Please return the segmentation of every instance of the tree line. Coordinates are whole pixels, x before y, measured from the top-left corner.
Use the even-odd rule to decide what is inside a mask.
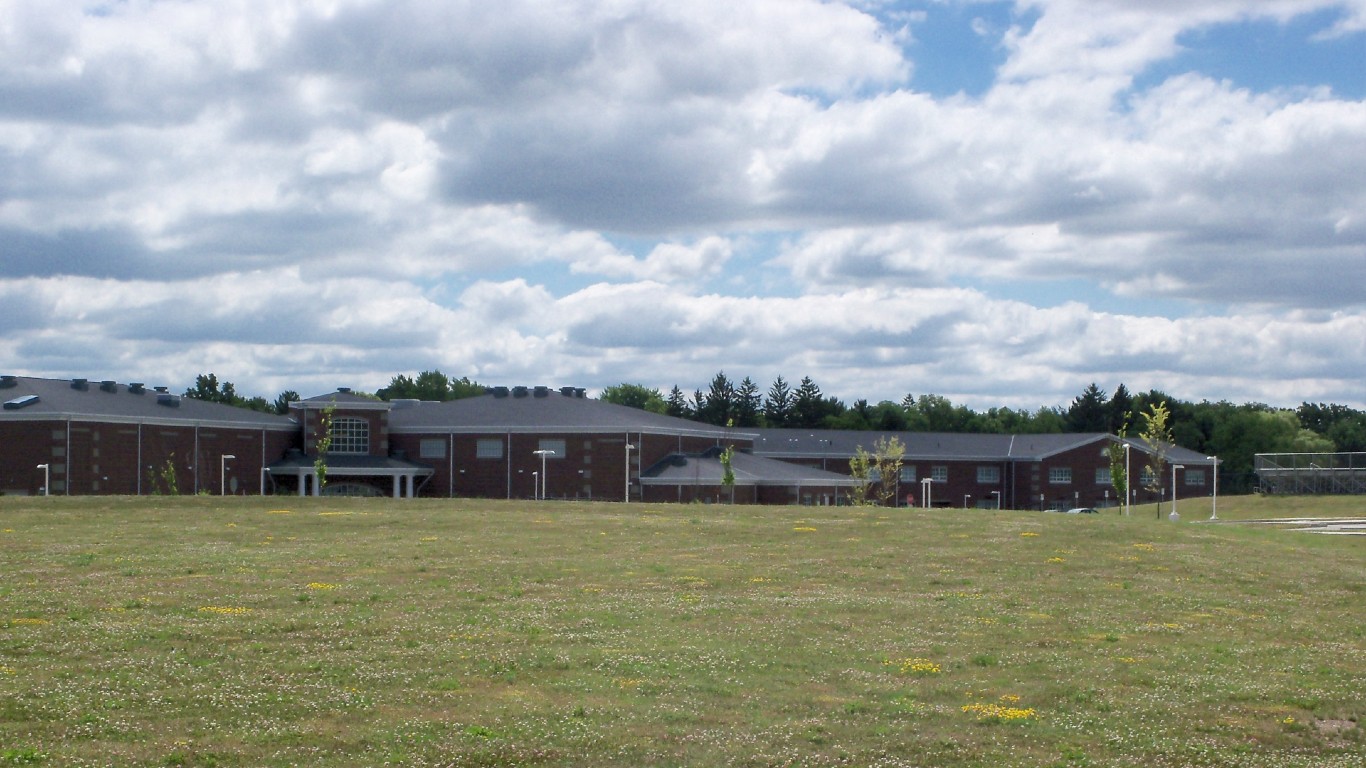
[[[1041,407],[1035,410],[995,407],[978,411],[937,394],[907,395],[899,402],[856,400],[850,405],[824,394],[811,377],[803,377],[794,389],[781,375],[764,391],[748,376],[736,384],[723,372],[717,372],[706,389],[696,389],[688,396],[676,384],[667,395],[640,384],[622,384],[604,389],[602,400],[720,426],[927,432],[1028,434],[1049,433],[1102,433],[1136,436],[1155,408],[1165,408],[1172,441],[1181,447],[1221,458],[1220,487],[1231,492],[1249,492],[1255,487],[1254,456],[1259,453],[1366,451],[1366,412],[1341,405],[1303,402],[1297,409],[1279,408],[1260,403],[1187,402],[1156,389],[1134,394],[1121,382],[1111,394],[1092,382],[1065,407]]]
[[[892,432],[1002,433],[1006,434],[1093,433],[1137,435],[1145,416],[1158,406],[1166,407],[1174,444],[1221,459],[1220,488],[1233,492],[1250,492],[1255,485],[1254,456],[1259,453],[1366,451],[1366,412],[1341,405],[1304,402],[1296,409],[1279,408],[1260,403],[1186,402],[1155,389],[1134,395],[1120,382],[1110,394],[1093,382],[1065,407],[1041,407],[1035,410],[993,407],[978,411],[937,394],[907,395],[899,402],[859,399],[850,404],[824,393],[812,378],[804,375],[794,387],[781,374],[764,390],[748,375],[736,383],[722,370],[703,388],[687,393],[675,384],[667,394],[641,384],[624,383],[603,389],[599,400],[719,426],[864,430]],[[410,399],[445,401],[485,394],[486,387],[466,377],[456,379],[435,370],[393,376],[389,385],[368,396],[381,400]],[[273,400],[239,395],[233,385],[211,373],[200,375],[184,396],[284,415],[300,395],[290,390]]]

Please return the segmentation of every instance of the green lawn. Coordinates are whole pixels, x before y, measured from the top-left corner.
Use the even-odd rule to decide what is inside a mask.
[[[1361,766],[1366,746],[1366,538],[1311,535],[1264,526],[1192,523],[1208,516],[1208,501],[1182,503],[1183,523],[1158,522],[1152,505],[1127,518],[1023,512],[455,501],[169,498],[0,498],[0,765],[317,766]],[[1220,498],[1220,518],[1363,514],[1363,500]]]

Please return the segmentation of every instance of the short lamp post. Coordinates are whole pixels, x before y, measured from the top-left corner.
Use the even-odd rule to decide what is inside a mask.
[[[1217,516],[1218,470],[1218,460],[1217,456],[1211,455],[1206,458],[1211,461],[1211,468],[1213,484],[1213,490],[1211,516],[1209,520],[1214,521],[1218,520]]]
[[[970,500],[972,494],[964,494],[963,509],[967,509],[969,500]]]
[[[539,455],[541,460],[540,483],[540,498],[544,500],[547,496],[546,457],[549,455],[555,455],[555,451],[547,449],[542,449],[533,451],[533,455]]]
[[[235,455],[229,454],[222,454],[220,460],[220,496],[226,496],[226,462],[236,458]]]
[[[46,496],[50,495],[50,465],[45,463],[37,465],[36,468],[44,471],[43,495]]]
[[[931,496],[933,479],[928,477],[921,480],[924,508],[928,509],[931,508]]]
[[[1001,508],[1001,490],[994,490],[990,493],[995,497],[995,508],[1000,511]]]
[[[536,501],[540,499],[540,473],[534,470],[532,474],[533,480],[533,497]]]
[[[1125,442],[1123,446],[1125,458],[1124,480],[1125,496],[1124,513],[1126,517],[1131,515],[1131,511],[1130,505],[1133,493],[1131,485],[1130,456],[1131,443]]]
[[[1184,469],[1184,465],[1172,464],[1172,480],[1171,487],[1172,497],[1171,512],[1168,519],[1174,522],[1179,521],[1179,515],[1177,512],[1177,470]]]
[[[635,449],[634,445],[629,442],[625,444],[625,482],[624,486],[625,490],[624,497],[624,501],[629,503],[630,497],[630,472],[631,452]]]

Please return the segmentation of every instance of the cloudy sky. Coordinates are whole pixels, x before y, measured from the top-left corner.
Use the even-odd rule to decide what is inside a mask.
[[[436,369],[489,384],[705,386],[717,370],[761,384],[809,375],[831,396],[877,400],[934,392],[974,407],[1064,405],[1090,382],[1199,400],[1366,403],[1366,0],[688,0],[3,0],[0,16],[0,373],[141,381],[183,388],[210,371],[249,395],[381,388],[397,373]]]

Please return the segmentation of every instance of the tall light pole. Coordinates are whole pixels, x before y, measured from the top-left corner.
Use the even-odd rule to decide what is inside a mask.
[[[1212,512],[1209,520],[1213,521],[1217,521],[1217,482],[1218,460],[1217,456],[1212,455],[1205,458],[1210,460],[1212,464],[1213,493],[1212,502]]]
[[[1131,485],[1130,458],[1130,454],[1131,444],[1126,441],[1123,446],[1125,457],[1125,475],[1124,482],[1126,499],[1125,499],[1124,512],[1125,516],[1130,516],[1131,512],[1130,504],[1133,493]]]
[[[45,464],[36,465],[36,469],[42,469],[44,472],[43,495],[48,497],[50,494],[50,465],[45,463]]]
[[[1180,519],[1177,513],[1177,493],[1176,476],[1177,470],[1184,469],[1184,465],[1172,464],[1172,481],[1171,485],[1172,493],[1172,497],[1171,512],[1169,518],[1174,522]]]
[[[630,471],[631,451],[636,447],[629,442],[625,444],[625,486],[624,501],[629,503],[630,491]]]
[[[220,461],[220,496],[226,496],[226,463],[228,460],[235,459],[235,455],[229,454],[222,454]]]
[[[540,498],[545,500],[547,487],[546,476],[546,455],[555,455],[555,451],[547,449],[541,449],[533,452],[533,455],[538,455],[541,459],[540,484]]]

